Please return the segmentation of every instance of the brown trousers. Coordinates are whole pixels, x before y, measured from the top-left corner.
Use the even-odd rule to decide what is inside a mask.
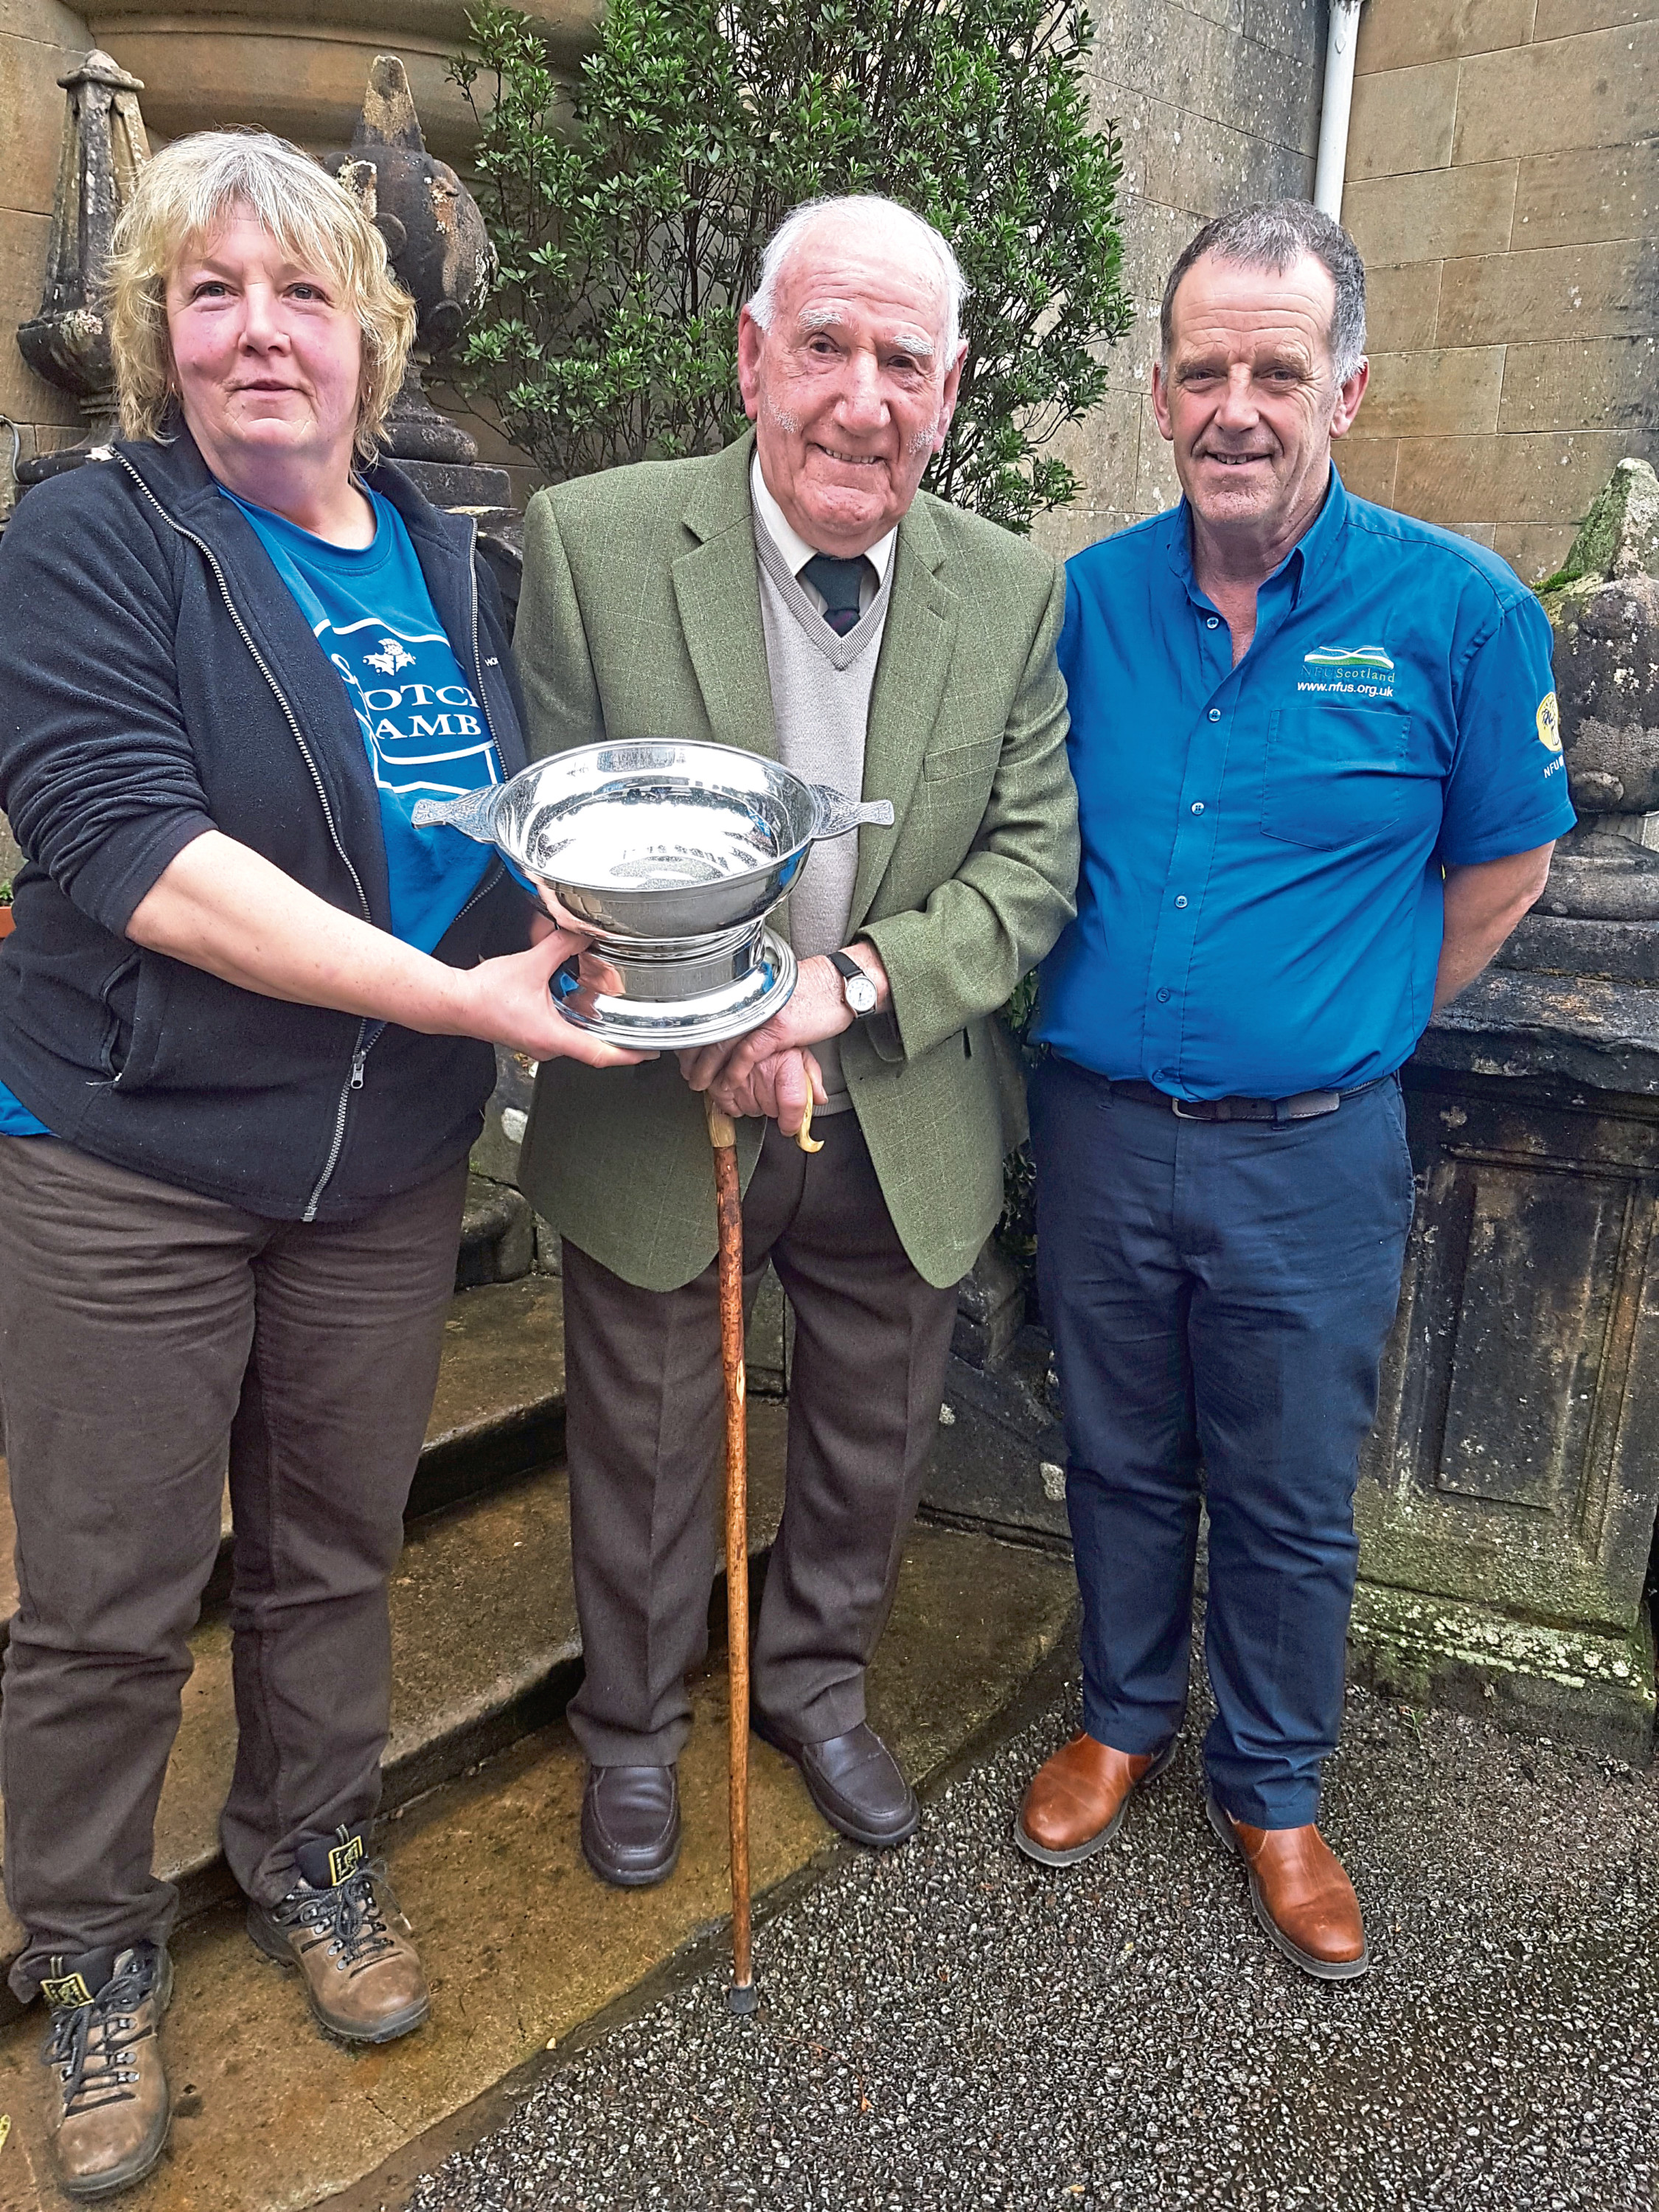
[[[755,1699],[791,1733],[811,1743],[847,1732],[865,1719],[864,1674],[890,1609],[902,1547],[936,1431],[957,1292],[930,1286],[913,1267],[894,1229],[854,1113],[819,1122],[824,1151],[809,1157],[771,1124],[744,1202],[745,1294],[750,1306],[769,1257],[794,1310],[785,1510],[767,1575],[752,1656]],[[576,1589],[586,1676],[568,1711],[573,1729],[594,1765],[672,1763],[686,1741],[691,1712],[684,1678],[705,1656],[723,1463],[723,1413],[716,1267],[667,1294],[632,1286],[567,1242],[563,1249],[569,1469]]]
[[[391,1701],[387,1580],[402,1541],[402,1516],[432,1401],[459,1239],[465,1162],[349,1224],[274,1223],[92,1158],[50,1139],[0,1138],[0,1389],[17,1534],[19,1602],[6,1653],[0,1731],[6,1898],[29,1936],[10,1983],[27,2001],[49,1955],[168,1936],[177,1893],[152,1873],[153,1821],[191,1664],[187,1643],[217,1551],[227,1463],[235,1529],[231,1616],[239,1747],[221,1831],[228,1862],[245,1892],[269,1905],[291,1887],[296,1844],[374,1814]]]

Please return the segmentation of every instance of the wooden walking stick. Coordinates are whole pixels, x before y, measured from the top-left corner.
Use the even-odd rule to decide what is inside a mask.
[[[748,1818],[749,1634],[744,1332],[743,1306],[743,1228],[734,1123],[705,1092],[706,1112],[714,1163],[719,1241],[719,1291],[726,1423],[726,1547],[730,1676],[729,1802],[733,1981],[726,2000],[732,2013],[744,2015],[756,2008],[750,1950],[750,1896]]]
[[[726,1486],[725,1511],[729,1659],[729,1813],[733,1979],[726,2002],[734,2014],[751,2014],[758,2002],[752,1974],[748,1775],[750,1682],[746,1435],[746,1380],[743,1285],[744,1240],[734,1122],[705,1092],[705,1109],[715,1170],[721,1353],[726,1422]],[[803,1152],[817,1152],[823,1146],[811,1135],[812,1098],[809,1073],[805,1111],[797,1140]]]

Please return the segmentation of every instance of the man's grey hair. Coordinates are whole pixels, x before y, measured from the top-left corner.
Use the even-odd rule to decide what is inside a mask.
[[[1164,292],[1160,318],[1161,356],[1167,369],[1172,345],[1174,301],[1181,282],[1196,261],[1206,254],[1234,265],[1284,273],[1306,253],[1319,262],[1333,279],[1335,296],[1328,340],[1336,381],[1344,384],[1358,369],[1365,350],[1365,283],[1364,263],[1351,237],[1342,226],[1307,202],[1282,200],[1249,206],[1212,220],[1197,233],[1174,264]]]
[[[941,295],[944,363],[948,369],[959,346],[961,311],[969,288],[951,246],[938,230],[901,203],[877,195],[824,196],[803,204],[786,216],[765,246],[757,288],[748,303],[749,312],[761,328],[769,330],[775,313],[781,277],[786,264],[805,234],[825,220],[865,223],[885,235],[889,242],[901,244],[931,267]]]

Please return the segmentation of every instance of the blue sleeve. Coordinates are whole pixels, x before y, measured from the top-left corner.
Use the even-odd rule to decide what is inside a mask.
[[[1476,865],[1535,848],[1562,835],[1574,825],[1559,734],[1553,666],[1553,633],[1538,601],[1528,592],[1505,607],[1471,653],[1455,689],[1456,732],[1452,769],[1446,782],[1437,858],[1447,866]]]

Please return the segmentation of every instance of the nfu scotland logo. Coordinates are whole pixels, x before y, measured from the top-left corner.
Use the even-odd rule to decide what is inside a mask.
[[[1381,647],[1360,646],[1352,647],[1322,647],[1304,654],[1304,665],[1310,668],[1392,677],[1395,663]]]
[[[1334,703],[1344,700],[1364,702],[1393,698],[1395,663],[1381,646],[1364,645],[1347,647],[1326,645],[1304,653],[1304,676],[1297,683],[1297,692],[1318,696]]]

